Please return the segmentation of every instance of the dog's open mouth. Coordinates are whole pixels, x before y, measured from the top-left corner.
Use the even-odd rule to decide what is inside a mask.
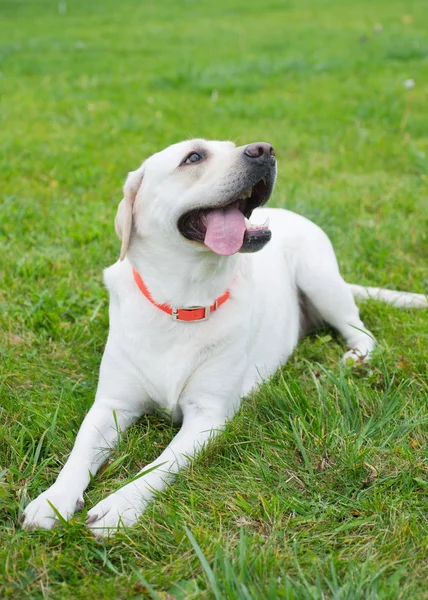
[[[182,235],[192,241],[202,242],[215,253],[224,256],[228,256],[240,252],[253,252],[259,250],[270,240],[271,236],[267,221],[261,224],[254,224],[249,221],[254,209],[266,203],[272,190],[272,182],[263,177],[253,186],[242,191],[223,206],[204,209],[196,209],[185,214],[178,220],[178,228]]]

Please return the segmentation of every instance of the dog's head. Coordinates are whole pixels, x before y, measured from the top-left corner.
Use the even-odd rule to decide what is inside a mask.
[[[199,250],[211,251],[223,256],[234,254],[238,252],[254,252],[263,247],[270,239],[271,233],[267,226],[253,226],[249,220],[254,209],[265,204],[271,195],[276,177],[276,163],[273,147],[266,143],[255,143],[237,148],[233,143],[195,139],[173,145],[147,159],[136,171],[129,173],[124,188],[124,197],[119,206],[115,223],[117,233],[122,241],[121,260],[125,257],[129,245],[134,237],[150,239],[167,236],[172,246],[185,244]]]

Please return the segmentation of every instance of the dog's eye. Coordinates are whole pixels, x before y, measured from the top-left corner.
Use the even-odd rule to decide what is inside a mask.
[[[183,162],[184,164],[188,164],[195,163],[201,160],[202,160],[202,156],[199,154],[195,152],[194,152],[187,156],[187,157]]]

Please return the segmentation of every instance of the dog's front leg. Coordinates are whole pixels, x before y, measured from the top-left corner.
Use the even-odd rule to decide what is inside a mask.
[[[221,431],[228,419],[232,417],[239,405],[243,375],[243,371],[234,355],[235,369],[230,368],[232,362],[226,358],[226,364],[208,369],[202,369],[191,380],[180,398],[180,403],[183,413],[183,423],[179,432],[157,460],[143,468],[135,479],[100,502],[88,512],[87,523],[95,535],[106,536],[115,532],[118,528],[134,525],[156,493],[163,490],[181,468],[185,467],[209,439]],[[208,390],[214,386],[219,389]]]
[[[201,447],[213,436],[221,430],[227,419],[225,412],[202,411],[194,410],[185,410],[182,428],[169,445],[156,460],[142,469],[136,479],[108,496],[88,512],[87,523],[96,535],[108,535],[121,526],[130,526],[136,523],[138,519],[156,492],[163,490],[177,472],[187,465]]]
[[[30,530],[38,527],[50,529],[58,523],[56,511],[67,521],[75,511],[83,507],[83,493],[90,481],[90,477],[95,474],[106,459],[112,446],[116,443],[118,431],[126,428],[139,417],[128,411],[114,409],[108,400],[100,398],[95,403],[86,416],[79,431],[72,452],[53,485],[40,495],[27,506],[21,518],[23,527]]]
[[[38,527],[50,529],[58,523],[57,512],[67,521],[75,511],[83,507],[83,493],[90,481],[107,458],[111,449],[115,444],[120,431],[124,431],[142,415],[144,394],[135,375],[124,367],[117,352],[113,353],[107,345],[102,362],[96,400],[84,420],[78,433],[72,452],[53,485],[41,494],[26,507],[21,519],[24,528],[31,530]]]

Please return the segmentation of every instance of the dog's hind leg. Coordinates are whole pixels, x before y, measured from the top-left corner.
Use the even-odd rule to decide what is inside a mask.
[[[301,248],[297,263],[296,279],[299,290],[308,298],[310,304],[323,320],[337,330],[344,338],[349,349],[344,355],[342,360],[346,362],[350,361],[354,362],[368,360],[376,342],[374,336],[363,324],[351,290],[340,274],[335,254],[329,239],[317,226],[311,233],[310,239],[305,239],[305,245]]]

